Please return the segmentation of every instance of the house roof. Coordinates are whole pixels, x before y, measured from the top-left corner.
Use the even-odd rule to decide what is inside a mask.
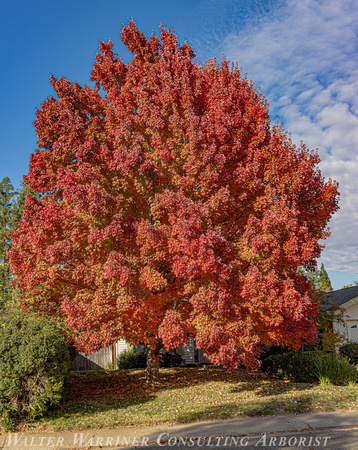
[[[352,287],[351,287],[334,291],[325,293],[324,297],[327,303],[326,308],[323,305],[323,310],[333,306],[340,306],[345,304],[356,298],[358,298],[358,286],[354,286]]]

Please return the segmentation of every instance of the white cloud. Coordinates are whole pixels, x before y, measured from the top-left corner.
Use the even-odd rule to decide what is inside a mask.
[[[324,176],[339,181],[341,194],[340,209],[330,223],[332,235],[327,241],[321,260],[328,269],[337,271],[358,272],[358,236],[356,229],[358,218],[358,63],[357,55],[358,43],[358,4],[351,0],[304,0],[298,1],[288,0],[285,5],[269,14],[258,25],[246,26],[237,32],[232,32],[225,38],[222,50],[230,60],[237,62],[267,97],[273,118],[278,114],[286,129],[290,131],[294,142],[299,143],[302,139],[309,148],[318,148],[322,162],[320,166]]]

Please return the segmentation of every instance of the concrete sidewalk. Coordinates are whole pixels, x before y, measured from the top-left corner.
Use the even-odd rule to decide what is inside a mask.
[[[156,442],[159,448],[173,447],[178,440],[206,438],[254,435],[261,435],[267,433],[279,433],[308,430],[331,429],[342,427],[358,427],[358,410],[279,416],[266,416],[250,418],[182,424],[164,425],[141,427],[125,427],[80,431],[44,433],[37,434],[28,432],[24,433],[10,433],[0,436],[0,449],[18,450],[23,449],[30,450],[41,450],[98,449],[102,448],[109,449],[128,446],[140,448]]]

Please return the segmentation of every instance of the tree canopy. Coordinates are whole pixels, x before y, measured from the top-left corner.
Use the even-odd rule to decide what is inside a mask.
[[[312,267],[321,252],[320,240],[328,236],[327,223],[337,208],[337,183],[323,179],[318,167],[319,156],[302,145],[296,148],[280,124],[271,124],[266,101],[253,84],[225,59],[219,65],[214,59],[200,66],[190,44],[180,45],[174,31],[162,27],[160,39],[153,34],[149,41],[131,20],[122,30],[121,39],[133,54],[133,59],[125,64],[114,51],[112,42],[101,42],[91,75],[92,87],[50,77],[57,97],[48,97],[37,112],[36,129],[39,147],[31,157],[27,182],[32,189],[41,193],[41,198],[28,197],[19,228],[12,234],[11,267],[24,294],[21,301],[62,320],[72,329],[80,349],[91,352],[122,337],[151,349],[180,347],[191,335],[212,362],[234,369],[240,364],[255,368],[262,344],[299,347],[302,342],[316,339],[317,332],[314,320],[318,307],[311,297],[308,279],[296,269]]]

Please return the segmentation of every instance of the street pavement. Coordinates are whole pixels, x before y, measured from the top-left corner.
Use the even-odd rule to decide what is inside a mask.
[[[137,448],[160,449],[196,447],[221,449],[232,448],[268,448],[272,449],[301,448],[326,448],[340,450],[346,449],[351,450],[358,449],[358,410],[279,416],[265,416],[249,418],[215,421],[139,427],[122,427],[81,431],[42,433],[9,433],[0,435],[0,449],[9,450],[56,450],[113,449],[123,447],[127,450]]]

